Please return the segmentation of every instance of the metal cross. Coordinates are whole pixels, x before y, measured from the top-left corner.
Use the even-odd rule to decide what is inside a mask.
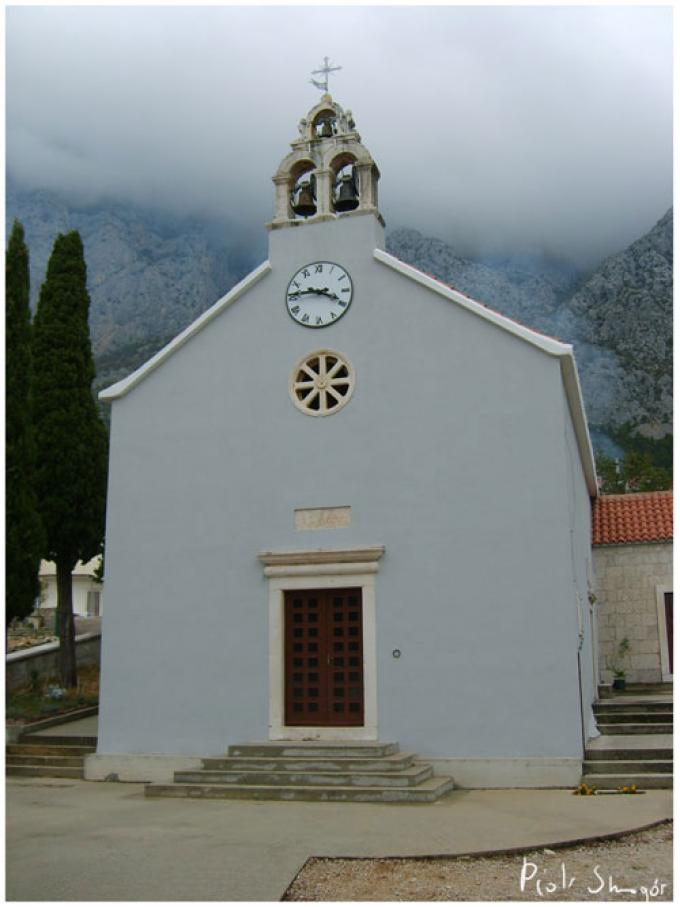
[[[328,75],[343,68],[340,66],[333,66],[329,65],[329,57],[324,57],[324,63],[323,67],[313,71],[311,75],[324,74],[324,81],[319,81],[312,79],[309,80],[315,87],[327,93],[328,91]]]

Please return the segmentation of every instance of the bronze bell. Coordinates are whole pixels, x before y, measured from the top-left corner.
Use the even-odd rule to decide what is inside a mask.
[[[322,138],[328,138],[333,136],[333,131],[330,119],[323,120],[320,136]]]
[[[355,210],[358,206],[359,202],[356,184],[353,174],[347,174],[342,177],[335,201],[335,209],[341,212]]]
[[[309,183],[305,183],[300,188],[297,201],[292,207],[295,213],[304,217],[308,217],[316,213],[316,206],[312,187]]]

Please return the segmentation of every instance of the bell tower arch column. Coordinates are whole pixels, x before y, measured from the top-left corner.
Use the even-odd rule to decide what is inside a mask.
[[[291,215],[289,195],[290,191],[289,182],[289,178],[286,174],[272,178],[275,184],[275,206],[274,221],[286,221],[290,219]]]

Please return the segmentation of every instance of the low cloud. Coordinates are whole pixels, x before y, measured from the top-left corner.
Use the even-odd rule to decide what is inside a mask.
[[[319,98],[308,77],[325,53],[344,68],[330,79],[333,96],[353,111],[362,138],[381,168],[381,207],[390,227],[407,225],[455,244],[462,253],[541,249],[588,264],[627,245],[654,224],[672,202],[671,8],[635,7],[82,7],[8,7],[7,12],[7,164],[10,175],[24,186],[51,188],[88,203],[112,197],[186,213],[204,213],[225,218],[253,235],[272,216],[273,190],[270,178],[296,135],[296,123]]]

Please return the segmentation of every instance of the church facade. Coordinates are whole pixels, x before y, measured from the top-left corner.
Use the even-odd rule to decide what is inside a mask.
[[[269,258],[140,369],[100,395],[112,405],[100,723],[97,753],[87,759],[86,777],[159,781],[239,742],[278,740],[391,741],[426,758],[464,787],[571,785],[579,780],[595,691],[595,633],[589,599],[591,577],[590,500],[597,493],[593,460],[572,348],[511,321],[386,253],[377,196],[379,170],[361,141],[351,114],[325,94],[299,125],[299,135],[275,176],[275,215],[269,226]]]

